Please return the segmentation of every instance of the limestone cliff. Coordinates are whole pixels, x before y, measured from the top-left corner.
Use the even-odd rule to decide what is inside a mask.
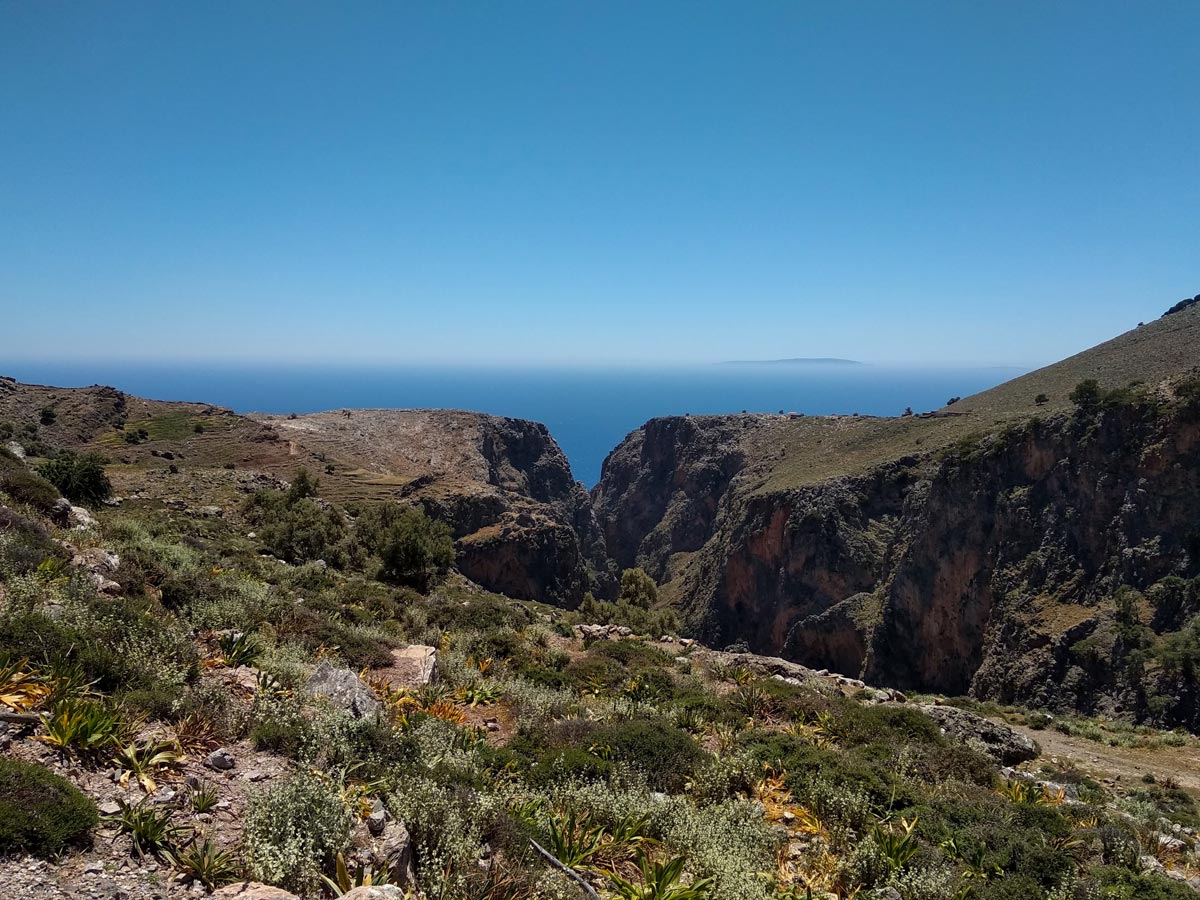
[[[1200,724],[1191,657],[1200,651],[1189,623],[1200,607],[1200,381],[1188,370],[1200,357],[1200,317],[1187,310],[1090,352],[922,418],[735,416],[651,420],[610,454],[592,498],[611,553],[620,565],[642,565],[661,581],[698,636],[717,645],[744,641],[753,649],[856,675],[879,684],[1089,711],[1120,711],[1169,723]],[[1067,387],[1089,376],[1098,378],[1098,397],[1073,405]]]
[[[573,479],[568,462],[544,425],[529,421],[454,410],[377,410],[339,411],[292,417],[256,416],[279,434],[334,464],[335,487],[349,498],[394,499],[420,503],[430,515],[449,523],[456,539],[460,572],[488,589],[515,597],[573,606],[589,591],[607,597],[615,590],[615,582],[587,491]]]
[[[118,493],[141,503],[168,502],[176,509],[211,507],[236,511],[244,493],[290,479],[300,467],[319,477],[321,497],[344,506],[388,500],[420,504],[431,515],[447,522],[455,533],[459,570],[484,587],[515,597],[572,606],[589,590],[606,597],[615,591],[615,580],[587,491],[572,478],[568,462],[543,424],[455,410],[345,410],[307,415],[240,415],[209,405],[145,400],[108,387],[66,388],[30,385],[0,378],[0,437],[22,441],[33,454],[45,454],[62,447],[98,451],[112,463],[108,470]]]

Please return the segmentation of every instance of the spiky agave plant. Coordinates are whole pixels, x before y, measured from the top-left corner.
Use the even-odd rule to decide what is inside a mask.
[[[163,849],[162,855],[172,866],[188,879],[199,882],[211,891],[232,881],[241,873],[241,862],[237,853],[231,849],[221,849],[208,833],[194,835],[180,847]]]
[[[361,864],[356,866],[353,875],[347,865],[343,852],[339,852],[336,858],[334,879],[322,874],[322,879],[338,898],[356,887],[373,886],[380,886],[393,884],[390,873],[386,868],[376,870]]]
[[[547,848],[552,855],[568,868],[577,869],[590,869],[595,867],[596,858],[601,851],[606,837],[605,829],[600,825],[591,821],[589,815],[579,816],[574,808],[570,808],[563,820],[553,816],[549,819],[547,834]]]
[[[879,825],[874,826],[871,833],[873,840],[894,870],[901,870],[909,863],[919,850],[919,844],[913,832],[917,819],[910,820],[901,819],[899,828],[895,830]]]
[[[37,707],[48,698],[52,691],[51,687],[30,668],[28,659],[15,659],[3,654],[0,658],[0,704],[16,712],[24,712]]]
[[[156,772],[175,767],[184,761],[185,756],[177,742],[173,741],[146,741],[139,744],[132,744],[122,747],[115,756],[114,762],[121,771],[120,783],[122,787],[127,786],[130,778],[134,776],[146,793],[151,794],[157,790],[157,783],[154,777]]]
[[[137,804],[130,804],[121,799],[117,800],[119,811],[113,815],[105,817],[104,821],[117,827],[119,831],[129,835],[136,851],[141,858],[147,853],[156,853],[165,850],[180,833],[180,828],[172,821],[172,811],[168,808],[155,806],[144,799]]]
[[[714,883],[713,878],[703,878],[684,884],[682,880],[684,870],[685,858],[681,856],[664,861],[655,861],[642,851],[638,861],[641,878],[640,884],[625,879],[615,873],[609,876],[613,884],[615,894],[623,900],[707,900]]]
[[[226,666],[233,668],[244,666],[252,666],[258,660],[262,653],[262,648],[258,640],[253,634],[242,632],[236,632],[218,636],[217,643]]]
[[[65,754],[69,753],[83,756],[93,756],[106,752],[119,743],[127,732],[127,727],[117,710],[101,700],[82,697],[68,697],[56,702],[41,718],[47,733],[37,738]]]

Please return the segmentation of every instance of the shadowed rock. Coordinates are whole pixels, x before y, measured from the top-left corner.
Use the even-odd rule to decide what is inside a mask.
[[[368,686],[352,672],[348,669],[334,667],[327,661],[322,661],[313,672],[305,686],[305,691],[309,696],[325,698],[335,706],[348,712],[356,718],[368,718],[381,713],[382,705]]]

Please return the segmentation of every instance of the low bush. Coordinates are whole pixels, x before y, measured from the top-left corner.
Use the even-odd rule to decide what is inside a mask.
[[[47,559],[65,560],[67,555],[40,523],[20,515],[6,507],[0,505],[0,570],[16,575],[22,575],[34,571]]]
[[[332,865],[337,854],[348,847],[354,817],[336,784],[314,773],[301,771],[283,780],[276,785],[251,797],[247,807],[244,831],[244,842],[247,861],[253,878],[303,894],[318,891],[322,871]]]
[[[62,450],[38,468],[38,473],[73,503],[96,506],[111,497],[112,488],[104,469],[104,459],[97,454],[80,455],[68,450]]]
[[[592,739],[597,755],[603,754],[612,760],[629,764],[645,775],[649,784],[657,790],[680,791],[695,768],[706,759],[706,754],[689,734],[666,722],[643,719],[634,719],[629,721],[610,724],[597,730]]]
[[[572,781],[583,782],[604,780],[611,772],[613,767],[611,763],[581,748],[568,748],[550,752],[544,755],[529,773],[528,780],[531,784],[541,786],[560,781]]]
[[[41,855],[51,855],[83,840],[98,821],[97,810],[91,800],[65,780],[41,766],[0,757],[0,854],[26,852]]]
[[[28,468],[23,461],[6,449],[0,447],[0,491],[17,503],[25,504],[44,513],[49,513],[61,495],[58,489],[51,483]]]
[[[420,509],[413,507],[404,508],[394,504],[380,504],[361,516],[356,526],[356,536],[381,561],[379,577],[383,581],[412,587],[423,591],[442,580],[455,561],[455,548],[450,528],[445,523],[431,519]]]

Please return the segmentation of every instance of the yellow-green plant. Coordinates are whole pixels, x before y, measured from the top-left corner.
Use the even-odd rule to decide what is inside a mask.
[[[117,827],[120,832],[128,834],[138,855],[144,857],[147,852],[154,853],[164,851],[180,832],[179,826],[174,825],[170,808],[156,806],[144,799],[137,804],[130,804],[118,798],[119,812],[105,818],[106,822]]]
[[[64,753],[72,753],[83,756],[92,756],[109,751],[118,744],[126,732],[126,726],[117,710],[101,700],[82,697],[68,697],[56,702],[47,713],[42,715],[42,722],[47,732],[37,738]]]
[[[154,773],[177,766],[186,759],[179,745],[173,741],[148,741],[138,744],[131,744],[120,748],[113,760],[122,772],[120,782],[122,787],[127,786],[130,778],[134,776],[147,794],[154,793],[157,789]]]
[[[193,881],[198,881],[210,890],[233,881],[240,874],[241,866],[240,860],[235,850],[219,848],[208,834],[203,834],[203,839],[194,834],[183,846],[163,849],[162,856],[183,875]]]
[[[685,858],[681,856],[662,862],[654,861],[644,852],[639,854],[638,862],[641,878],[641,883],[629,881],[615,874],[609,876],[613,884],[615,894],[623,900],[706,900],[715,882],[710,878],[697,879],[689,884],[682,883]]]
[[[909,863],[919,850],[918,841],[912,833],[917,821],[901,819],[899,828],[894,830],[877,824],[872,829],[872,838],[893,869],[897,870],[902,869]]]
[[[30,669],[28,659],[14,659],[0,656],[0,704],[16,712],[24,712],[37,707],[48,698],[52,691],[51,687]]]
[[[322,878],[328,887],[339,897],[357,887],[370,886],[379,886],[392,884],[390,873],[386,868],[376,870],[364,865],[358,865],[352,875],[347,865],[343,853],[339,852],[336,857],[335,874],[334,878],[323,875]]]

